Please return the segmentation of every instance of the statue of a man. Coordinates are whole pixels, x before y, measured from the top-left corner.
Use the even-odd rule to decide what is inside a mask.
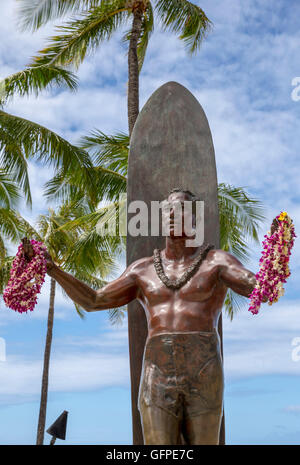
[[[188,191],[175,190],[168,197],[170,216],[163,219],[170,222],[169,234],[166,238],[166,245],[164,251],[155,250],[153,256],[140,259],[132,263],[120,277],[96,291],[62,270],[47,256],[47,273],[62,286],[71,299],[89,312],[98,311],[125,305],[134,299],[138,299],[146,313],[148,325],[148,334],[145,349],[139,396],[139,408],[141,416],[144,440],[146,445],[179,445],[182,434],[187,444],[218,444],[223,404],[223,370],[217,326],[226,293],[228,287],[240,295],[249,296],[256,283],[255,275],[244,267],[237,259],[227,252],[209,246],[191,247],[186,246],[186,239],[194,237],[185,232],[184,223],[187,217],[182,215],[183,228],[181,236],[175,235],[174,220],[175,203],[194,200],[193,194]],[[30,258],[30,246],[28,241],[24,241],[25,252]],[[192,220],[195,221],[195,214],[191,212]]]

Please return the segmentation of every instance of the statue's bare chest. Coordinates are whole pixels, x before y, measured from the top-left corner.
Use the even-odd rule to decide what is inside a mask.
[[[161,280],[156,271],[153,264],[149,264],[147,271],[144,276],[139,278],[142,299],[150,305],[154,305],[169,301],[174,303],[174,300],[197,301],[202,301],[211,297],[218,283],[218,272],[217,267],[204,262],[191,278],[184,283],[180,288],[175,290],[170,288]],[[163,263],[164,267],[164,273],[170,280],[174,281],[184,275],[184,274],[188,266],[180,265],[176,265],[168,263]]]

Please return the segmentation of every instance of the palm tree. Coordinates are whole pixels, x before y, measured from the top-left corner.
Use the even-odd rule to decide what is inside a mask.
[[[53,86],[60,87],[65,86],[73,92],[77,86],[77,80],[74,74],[57,66],[49,65],[28,67],[0,81],[0,166],[3,171],[11,176],[13,180],[17,182],[21,189],[28,204],[32,204],[28,171],[28,160],[33,159],[49,166],[53,166],[56,171],[77,170],[86,174],[91,165],[88,154],[83,150],[71,144],[54,132],[34,122],[8,113],[3,110],[3,106],[16,94],[23,96],[33,93],[37,94],[42,90]]]
[[[39,216],[36,227],[34,227],[23,218],[20,217],[21,231],[26,235],[44,243],[53,260],[64,270],[70,272],[77,278],[86,283],[94,288],[102,287],[105,283],[104,278],[115,269],[115,261],[111,258],[115,250],[108,252],[107,245],[99,240],[93,244],[88,243],[88,248],[84,248],[85,236],[85,227],[83,226],[71,229],[73,231],[66,231],[61,228],[65,223],[82,217],[89,212],[89,206],[83,201],[65,203],[56,211],[49,209],[48,214]],[[48,314],[46,339],[44,357],[39,415],[36,445],[43,445],[45,427],[47,404],[50,357],[52,341],[55,301],[56,281],[51,277],[50,284],[49,309]],[[0,286],[2,290],[8,277],[3,271],[3,277],[0,272],[1,281]],[[113,322],[116,322],[117,316],[112,309],[110,316]],[[83,317],[83,312],[78,305],[74,303],[76,309],[79,315]],[[84,245],[81,248],[78,244]]]
[[[122,26],[131,21],[131,28],[125,35],[124,39],[129,42],[128,49],[128,120],[129,134],[131,135],[139,110],[139,76],[144,60],[149,40],[154,27],[154,10],[164,29],[178,34],[179,39],[185,43],[188,52],[192,53],[196,52],[211,26],[211,22],[200,7],[186,0],[121,0],[42,0],[19,0],[22,4],[20,11],[21,27],[36,30],[49,21],[63,16],[70,12],[77,15],[56,30],[60,33],[52,37],[47,47],[40,51],[38,56],[34,60],[31,66],[36,66],[48,64],[62,66],[72,65],[78,67],[89,53],[93,51],[104,41],[109,39]]]

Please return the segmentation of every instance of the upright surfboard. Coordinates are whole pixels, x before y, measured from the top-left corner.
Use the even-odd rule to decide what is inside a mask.
[[[129,157],[127,198],[128,204],[134,200],[143,200],[148,206],[150,221],[150,202],[164,200],[172,188],[179,187],[192,192],[204,201],[204,241],[219,247],[219,223],[216,167],[213,143],[211,133],[207,119],[201,106],[194,96],[183,86],[175,82],[168,82],[155,91],[146,103],[139,115],[135,124],[131,139]],[[144,348],[147,335],[147,326],[143,308],[135,301],[128,306],[129,343],[130,357],[132,408],[133,434],[133,444],[143,444],[143,438],[139,412],[137,408],[137,403]],[[144,236],[133,237],[127,234],[127,265],[142,257],[152,256],[155,248],[165,248],[165,237],[158,237]],[[128,213],[128,222],[133,215]]]

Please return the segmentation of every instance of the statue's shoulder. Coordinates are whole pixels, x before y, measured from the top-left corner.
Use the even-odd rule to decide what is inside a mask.
[[[143,257],[131,263],[128,267],[133,273],[141,271],[147,268],[151,265],[153,264],[153,256],[149,256],[147,257]]]
[[[213,249],[211,250],[210,250],[207,257],[215,262],[215,264],[224,265],[230,265],[239,263],[235,256],[228,252],[222,249]]]
[[[217,249],[216,248],[209,250],[209,251],[207,255],[207,259],[210,260],[218,262],[223,262],[223,263],[230,259],[232,256],[229,252],[224,251],[223,249]]]

